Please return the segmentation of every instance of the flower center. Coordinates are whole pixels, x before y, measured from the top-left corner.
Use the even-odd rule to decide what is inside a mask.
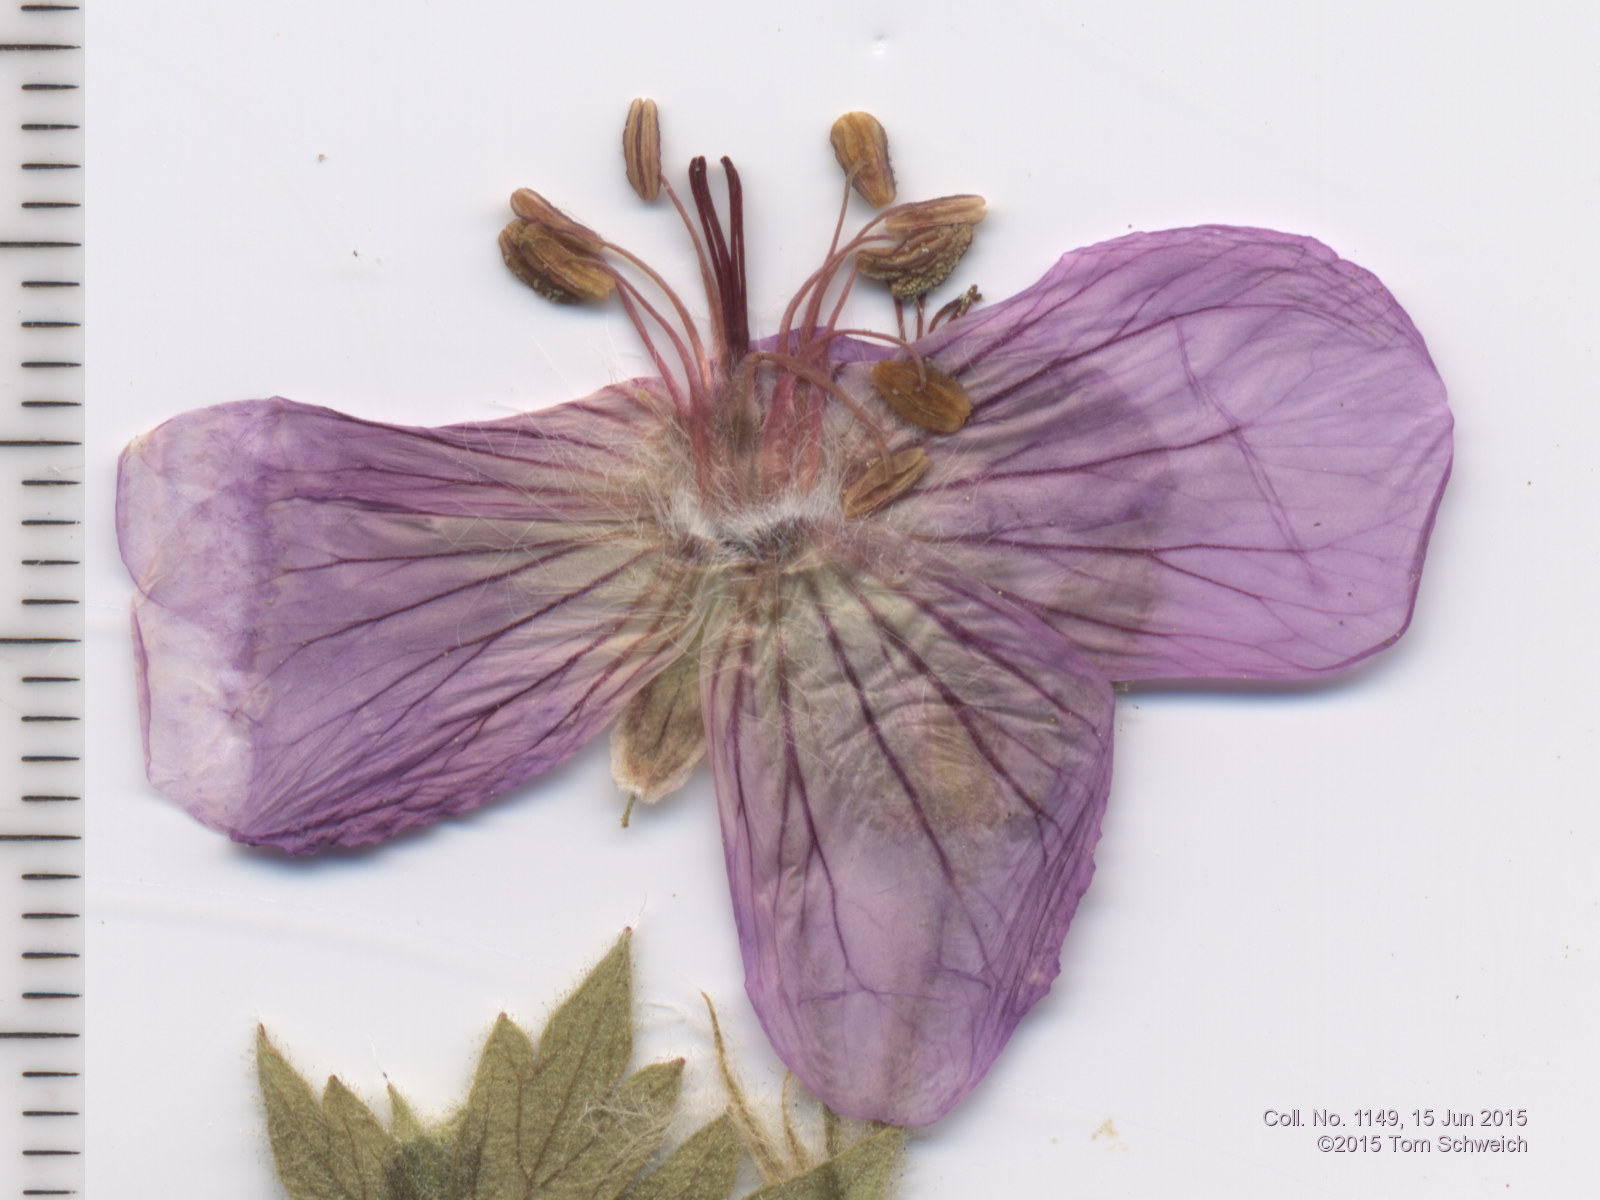
[[[654,106],[640,102],[631,109],[623,147],[629,181],[646,203],[665,193],[692,239],[709,307],[709,328],[703,338],[682,300],[652,267],[524,188],[511,199],[517,219],[501,233],[501,247],[509,267],[540,294],[563,303],[617,296],[657,368],[670,406],[669,421],[683,436],[684,470],[671,470],[672,491],[695,491],[701,511],[716,517],[668,523],[713,560],[788,562],[816,520],[860,519],[883,508],[916,484],[928,467],[930,437],[961,429],[972,409],[960,383],[927,362],[907,335],[905,302],[915,304],[915,337],[964,312],[978,297],[974,288],[925,322],[924,296],[947,277],[968,247],[985,210],[981,196],[963,195],[897,205],[882,127],[866,113],[846,114],[831,135],[847,184],[824,262],[794,292],[770,344],[751,346],[742,183],[730,159],[722,157],[727,193],[725,217],[717,209],[704,156],[692,159],[688,173],[692,206],[686,206],[659,169],[659,135]],[[894,301],[898,333],[840,327],[841,314],[858,276],[885,283]],[[872,369],[869,399],[840,385],[836,360],[838,338],[868,339],[901,352]],[[852,187],[876,207],[892,204],[848,239],[843,234]],[[787,504],[807,511],[769,516]]]

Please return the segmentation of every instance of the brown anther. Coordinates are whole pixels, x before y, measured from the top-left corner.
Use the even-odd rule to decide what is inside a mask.
[[[960,194],[902,205],[885,215],[883,225],[888,232],[900,236],[946,225],[974,225],[982,221],[987,213],[984,198],[973,194]]]
[[[856,262],[862,275],[888,284],[891,294],[901,300],[914,299],[935,288],[947,278],[971,244],[973,236],[970,224],[955,224],[920,230],[896,245],[884,248],[870,247],[857,251]]]
[[[971,414],[972,405],[964,387],[959,381],[928,361],[921,364],[899,359],[886,359],[875,363],[870,372],[871,383],[891,408],[903,418],[923,429],[942,434],[954,433],[964,426]]]
[[[555,302],[569,304],[607,299],[614,287],[614,279],[598,257],[577,252],[542,226],[522,221],[513,221],[500,233],[499,242],[506,265],[519,279],[541,295]]]
[[[874,459],[859,476],[844,489],[842,503],[844,516],[849,519],[864,517],[882,508],[910,489],[930,467],[932,461],[920,446],[891,455],[887,470],[881,458]]]
[[[572,251],[592,256],[600,254],[605,244],[604,239],[592,230],[562,213],[535,191],[526,188],[516,189],[511,198],[511,208],[515,215],[522,220],[538,227]]]
[[[635,99],[631,104],[625,124],[622,145],[627,179],[634,191],[647,203],[655,201],[660,194],[660,141],[658,111],[655,102],[649,99]]]
[[[830,132],[830,139],[839,165],[850,175],[853,187],[875,209],[893,203],[896,193],[893,171],[889,156],[886,134],[880,122],[869,113],[858,111],[845,114],[835,121]]]

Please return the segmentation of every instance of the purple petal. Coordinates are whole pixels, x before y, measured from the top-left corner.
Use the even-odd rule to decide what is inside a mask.
[[[1131,236],[1069,254],[1032,289],[925,338],[919,347],[966,384],[976,413],[961,434],[927,443],[935,465],[919,486],[894,506],[893,520],[984,581],[1022,598],[1112,678],[1248,677],[1300,679],[1345,667],[1393,642],[1410,622],[1425,545],[1451,461],[1451,421],[1442,384],[1411,321],[1377,280],[1315,241],[1267,231],[1212,227]]]
[[[138,586],[134,609],[148,768],[153,783],[204,821],[241,840],[302,852],[325,842],[366,843],[477,805],[560,761],[606,724],[637,688],[674,656],[688,594],[648,538],[636,482],[658,427],[642,390],[615,388],[582,402],[505,420],[430,430],[387,426],[281,400],[231,404],[187,413],[133,443],[124,453],[119,480],[118,525],[123,557]]]
[[[977,1083],[1025,1012],[1049,989],[1071,914],[1087,885],[1110,777],[1112,700],[1107,682],[1043,623],[960,576],[894,566],[879,553],[872,569],[831,566],[744,578],[711,620],[703,679],[726,855],[750,998],[779,1056],[836,1112],[903,1125],[928,1124]]]

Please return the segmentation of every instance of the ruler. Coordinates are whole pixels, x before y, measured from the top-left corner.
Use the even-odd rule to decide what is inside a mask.
[[[83,653],[82,566],[84,398],[83,345],[83,14],[80,4],[12,2],[0,12],[0,89],[4,118],[0,141],[0,293],[7,297],[0,320],[7,333],[0,344],[0,634],[0,1197],[78,1195],[83,1187]]]

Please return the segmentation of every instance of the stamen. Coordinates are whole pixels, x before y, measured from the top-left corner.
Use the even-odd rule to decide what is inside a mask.
[[[972,412],[970,397],[959,380],[924,359],[914,362],[885,358],[874,364],[869,373],[872,385],[889,406],[904,419],[920,428],[942,434],[954,433],[965,425]]]
[[[823,295],[840,268],[856,250],[870,241],[887,240],[881,235],[870,235],[870,230],[884,219],[879,216],[866,225],[849,243],[830,254],[823,264],[809,276],[791,298],[785,309],[779,328],[778,345],[786,349],[791,346],[794,318],[802,303],[810,297],[804,321],[806,330],[801,342],[808,341],[816,327]]]
[[[681,412],[687,412],[692,402],[686,399],[664,357],[659,351],[649,333],[640,309],[658,324],[672,342],[679,355],[682,366],[689,375],[688,383],[692,394],[695,390],[691,362],[683,342],[659,312],[642,296],[637,287],[613,270],[612,275],[618,285],[618,293],[624,309],[668,389],[675,405]]]
[[[854,285],[858,272],[853,262],[850,270],[841,288],[822,334],[813,336],[827,338],[836,326],[840,318],[849,295]]]
[[[764,350],[750,356],[744,361],[774,364],[839,400],[863,426],[877,443],[880,456],[885,462],[891,458],[886,433],[854,399],[823,371],[811,364],[789,355]]]
[[[716,297],[716,284],[711,269],[707,253],[700,236],[683,203],[667,178],[663,177],[661,184],[675,208],[686,230],[693,246],[702,278],[702,285],[710,303],[710,315],[714,325],[714,341],[720,344],[724,341],[721,324],[720,303]]]
[[[877,511],[908,491],[931,466],[931,461],[922,447],[916,446],[894,456],[872,460],[858,477],[845,488],[841,498],[844,514],[847,519],[857,519]]]
[[[917,348],[915,342],[884,332],[862,328],[830,328],[818,336],[819,345],[825,345],[838,337],[851,337],[860,339],[878,341],[894,346],[908,354],[919,367],[923,361],[923,355]]]
[[[658,273],[640,258],[615,243],[606,242],[605,248],[619,255],[649,278],[673,306],[693,348],[693,366],[698,368],[701,389],[709,392],[713,386],[709,361],[695,323],[684,304],[675,292]],[[684,357],[686,369],[694,373],[688,355],[684,354],[680,344],[680,353]]]
[[[857,168],[853,167],[846,172],[845,184],[838,217],[826,259],[832,259],[838,250],[839,242],[847,215],[854,178]]]

